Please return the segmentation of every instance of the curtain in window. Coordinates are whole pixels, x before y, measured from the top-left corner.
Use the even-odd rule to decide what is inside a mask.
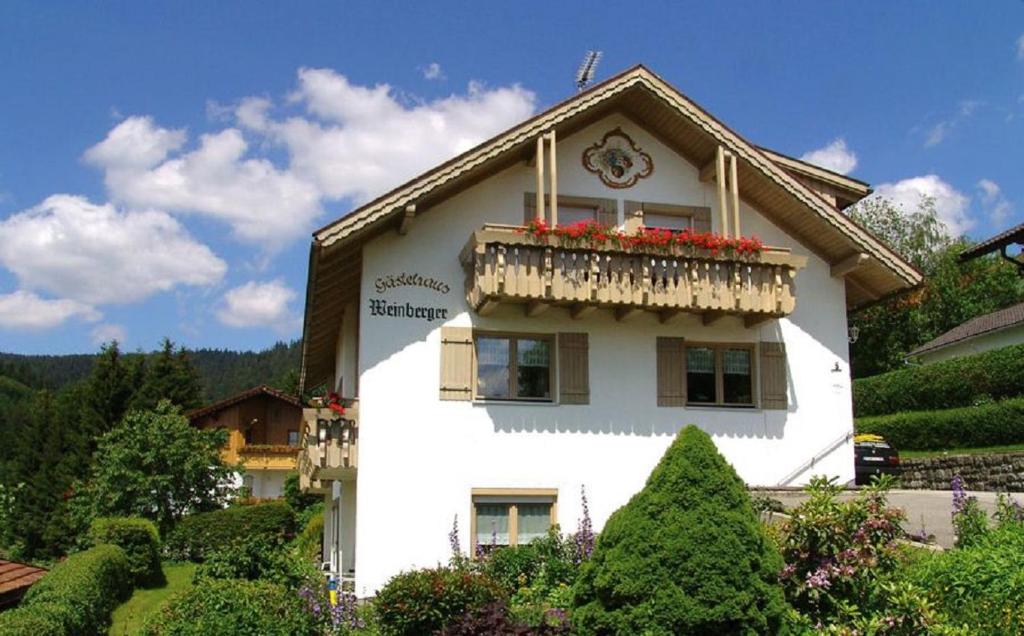
[[[723,351],[723,370],[725,374],[747,375],[751,375],[751,359],[749,350],[727,349]]]
[[[476,504],[476,544],[482,546],[488,546],[494,543],[498,545],[508,545],[510,540],[509,535],[509,504]]]
[[[477,392],[480,396],[493,398],[500,397],[508,397],[509,381],[510,341],[505,338],[486,338],[482,337],[477,340]]]
[[[525,544],[546,535],[551,525],[551,504],[517,504],[518,544]]]
[[[707,348],[687,348],[687,371],[690,373],[703,373],[714,374],[714,350]]]
[[[550,345],[548,341],[528,339],[517,339],[518,391],[518,397],[539,398],[550,398],[550,374],[549,370],[550,360]]]

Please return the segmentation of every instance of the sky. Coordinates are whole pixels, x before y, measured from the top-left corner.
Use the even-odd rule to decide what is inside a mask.
[[[164,335],[186,346],[256,350],[300,335],[311,232],[382,192],[575,93],[574,73],[587,49],[604,51],[595,79],[601,80],[640,62],[751,141],[872,183],[876,192],[910,208],[926,193],[951,232],[980,239],[1024,220],[1024,1],[948,2],[760,2],[707,3],[461,2],[48,2],[5,0],[0,10],[0,351],[31,353],[88,352],[115,338],[127,349],[154,349]]]

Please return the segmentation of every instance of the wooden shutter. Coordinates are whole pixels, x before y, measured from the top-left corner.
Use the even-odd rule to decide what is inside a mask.
[[[704,233],[711,231],[711,209],[708,207],[693,207],[692,219],[693,229],[695,232]]]
[[[588,335],[584,333],[559,333],[558,338],[558,363],[560,404],[590,404]]]
[[[657,407],[672,407],[685,406],[686,402],[683,337],[657,337]]]
[[[441,332],[441,355],[440,400],[451,400],[468,401],[472,399],[473,372],[473,343],[472,328],[458,327],[442,327]]]
[[[760,365],[761,405],[762,409],[779,410],[784,410],[788,408],[788,394],[786,352],[784,343],[761,341],[760,346]]]

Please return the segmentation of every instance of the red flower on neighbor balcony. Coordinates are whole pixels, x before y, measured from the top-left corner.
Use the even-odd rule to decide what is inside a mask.
[[[657,228],[643,228],[630,235],[611,226],[592,221],[586,221],[552,227],[544,219],[535,219],[518,231],[543,242],[550,236],[555,236],[572,245],[602,246],[609,243],[623,250],[649,250],[666,251],[676,247],[708,250],[713,256],[721,252],[740,254],[758,254],[765,248],[758,237],[745,237],[729,238],[710,232],[695,232],[688,228],[679,231]]]
[[[326,406],[340,415],[345,415],[345,409],[338,394],[334,392],[329,392],[327,396]]]

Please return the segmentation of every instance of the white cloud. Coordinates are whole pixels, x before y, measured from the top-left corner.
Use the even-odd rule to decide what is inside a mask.
[[[924,146],[927,147],[932,147],[942,142],[952,129],[953,125],[950,121],[944,121],[930,128],[926,135]]]
[[[216,314],[222,323],[232,327],[270,327],[282,333],[288,333],[299,326],[299,317],[293,313],[289,305],[298,295],[281,280],[277,279],[269,282],[259,282],[251,281],[228,291],[225,295],[223,304]]]
[[[933,147],[943,142],[953,131],[958,126],[966,120],[972,117],[979,108],[984,105],[984,101],[973,99],[965,99],[958,104],[957,111],[952,117],[939,122],[928,129],[925,133],[924,147],[928,148]]]
[[[901,206],[904,210],[911,211],[916,209],[923,195],[934,199],[937,215],[953,236],[960,236],[975,225],[975,220],[969,214],[970,198],[959,191],[936,175],[930,174],[906,179],[892,183],[883,183],[876,186],[874,196],[886,198]]]
[[[33,293],[21,290],[8,294],[0,294],[0,327],[12,329],[41,330],[52,328],[60,325],[72,318],[79,318],[86,321],[95,321],[101,319],[101,314],[90,305],[69,299],[44,299]]]
[[[87,150],[83,158],[89,163],[109,169],[145,169],[159,164],[173,151],[180,149],[186,141],[187,134],[184,129],[170,130],[156,127],[150,117],[131,117],[121,122],[110,131],[105,139]]]
[[[236,114],[240,125],[285,146],[290,154],[290,173],[315,184],[325,198],[332,199],[350,198],[359,204],[531,116],[537,99],[533,93],[517,85],[490,89],[476,82],[469,83],[465,94],[450,96],[432,101],[406,104],[387,83],[369,87],[356,85],[331,69],[299,69],[298,86],[289,96],[289,104],[303,106],[307,114],[273,121],[267,118],[268,104],[244,101]]]
[[[47,292],[89,304],[124,303],[139,301],[157,292],[166,291],[178,285],[210,285],[220,281],[226,269],[225,263],[203,244],[196,242],[178,222],[166,213],[157,211],[123,212],[108,204],[94,204],[81,197],[54,194],[37,206],[15,214],[0,222],[0,263],[15,274],[23,287]]]
[[[981,193],[981,201],[993,225],[998,227],[1002,226],[1012,213],[1013,209],[1013,205],[1003,194],[1000,186],[995,182],[989,179],[982,179],[978,182],[977,186]]]
[[[840,137],[835,139],[824,147],[805,152],[800,159],[844,175],[855,169],[858,161],[856,154],[848,148],[844,139]]]
[[[97,346],[115,341],[123,345],[127,337],[126,330],[122,325],[109,323],[104,323],[98,325],[91,330],[90,334],[90,338],[93,344]]]
[[[1016,54],[1018,60],[1024,60],[1024,33],[1016,40]]]
[[[440,64],[436,62],[432,62],[423,69],[423,75],[426,80],[439,80],[446,79],[442,71]]]
[[[239,129],[229,128],[200,137],[198,148],[165,160],[166,152],[155,162],[158,152],[146,153],[146,161],[133,161],[129,151],[125,156],[118,153],[122,140],[138,137],[145,141],[155,138],[166,139],[172,131],[156,128],[148,120],[130,118],[112,130],[104,141],[86,152],[86,159],[105,170],[105,181],[112,199],[131,208],[155,208],[175,212],[193,212],[210,216],[228,223],[237,239],[262,245],[270,252],[304,234],[320,212],[319,193],[314,185],[276,167],[265,158],[246,158],[248,145]]]

